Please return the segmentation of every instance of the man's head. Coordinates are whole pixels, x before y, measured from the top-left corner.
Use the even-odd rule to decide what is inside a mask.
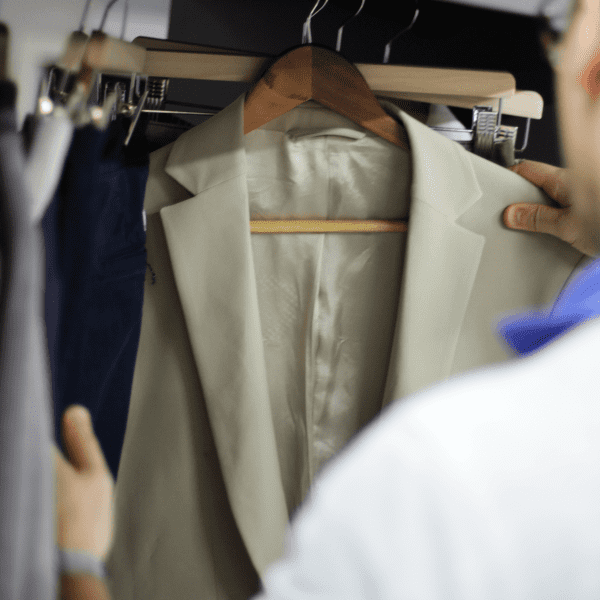
[[[555,75],[555,87],[557,98],[557,114],[564,161],[573,174],[571,185],[573,210],[581,214],[589,230],[588,235],[600,239],[600,0],[572,0],[567,27],[557,44],[548,43],[548,38],[543,38]],[[600,248],[600,240],[595,246]]]

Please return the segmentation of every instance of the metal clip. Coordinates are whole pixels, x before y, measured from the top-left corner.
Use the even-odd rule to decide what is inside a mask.
[[[131,124],[126,138],[124,144],[126,146],[128,146],[144,106],[149,93],[147,88],[142,95],[139,101],[135,110]]]
[[[520,149],[515,149],[515,153],[520,153],[524,151],[527,148],[530,130],[531,118],[527,118],[526,127],[524,137],[524,143],[522,148]]]
[[[492,159],[497,127],[498,115],[491,107],[485,106],[476,106],[473,110],[473,152],[478,155],[488,159]]]
[[[515,149],[518,127],[507,127],[501,125],[502,107],[502,99],[500,99],[499,110],[497,114],[490,107],[484,106],[476,106],[473,110],[473,151],[479,155],[484,157],[490,159],[494,156],[494,152],[498,152],[500,146],[503,146],[502,154],[507,153],[507,148],[511,148],[512,158],[508,159],[511,164],[514,159],[514,153],[522,153],[527,147],[529,138],[531,119],[527,118],[523,146],[519,149]],[[510,138],[510,142],[506,141]]]

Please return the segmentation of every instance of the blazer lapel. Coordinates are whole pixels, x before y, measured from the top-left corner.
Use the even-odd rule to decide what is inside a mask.
[[[288,516],[281,478],[269,399],[250,235],[245,153],[243,146],[243,94],[234,103],[201,125],[182,135],[174,144],[166,164],[165,172],[195,195],[191,198],[160,209],[160,212],[176,282],[215,440],[218,455],[233,514],[250,556],[260,575],[271,562],[281,557]]]
[[[389,102],[379,98],[382,106],[405,125],[410,142],[413,171],[413,177],[403,279],[400,292],[398,316],[383,402],[384,406],[395,400],[416,392],[450,375],[456,347],[485,244],[485,237],[456,224],[456,220],[479,200],[482,195],[469,154],[464,148],[436,133]]]

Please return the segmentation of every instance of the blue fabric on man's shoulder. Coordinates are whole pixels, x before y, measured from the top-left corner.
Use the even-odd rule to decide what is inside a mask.
[[[596,257],[576,273],[563,289],[552,306],[545,310],[539,311],[527,311],[501,319],[497,328],[497,332],[518,356],[525,356],[542,348],[563,334],[582,323],[600,316],[600,257]]]

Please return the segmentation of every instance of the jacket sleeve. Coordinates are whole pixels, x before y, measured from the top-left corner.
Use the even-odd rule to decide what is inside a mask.
[[[109,593],[104,580],[92,575],[84,574],[79,574],[75,575],[62,573],[60,584],[61,585],[60,600],[111,600]]]

